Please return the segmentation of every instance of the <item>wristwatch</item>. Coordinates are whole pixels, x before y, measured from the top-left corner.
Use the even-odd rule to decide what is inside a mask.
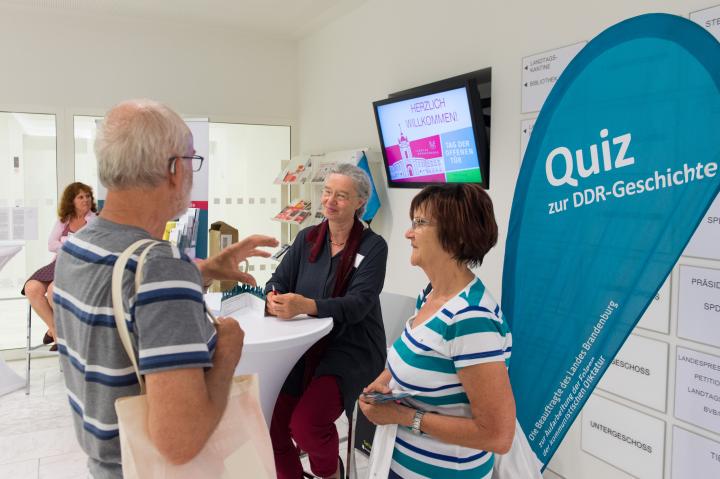
[[[425,412],[420,410],[416,410],[413,418],[412,423],[411,429],[413,433],[417,435],[421,435],[422,433],[420,426],[421,428],[421,422]]]

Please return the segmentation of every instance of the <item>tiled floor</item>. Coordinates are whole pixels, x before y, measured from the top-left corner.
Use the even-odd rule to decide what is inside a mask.
[[[68,479],[87,478],[86,457],[77,444],[72,424],[71,411],[67,402],[62,375],[59,369],[57,356],[47,358],[34,358],[32,364],[30,395],[26,397],[24,389],[0,397],[0,478],[35,479],[47,478],[60,479]],[[6,364],[24,377],[25,361],[11,361]]]
[[[0,479],[84,479],[88,478],[85,455],[78,445],[73,430],[71,412],[65,392],[63,378],[59,368],[57,356],[47,358],[36,358],[32,360],[30,395],[26,396],[23,389],[0,397]],[[361,454],[357,454],[358,476],[362,478],[367,476],[367,459]],[[9,361],[8,366],[24,377],[25,361]],[[347,421],[344,416],[337,423],[341,438],[347,437]],[[342,440],[339,450],[345,461],[347,443]],[[305,468],[309,471],[308,460],[304,459]]]
[[[26,396],[23,389],[0,397],[0,479],[87,479],[86,456],[77,444],[73,430],[71,413],[65,392],[63,378],[60,371],[57,356],[46,358],[36,358],[32,360],[30,395]],[[356,457],[359,478],[367,478],[367,458],[359,452]],[[338,420],[337,425],[341,439],[347,438],[347,419],[343,416]],[[24,377],[25,361],[9,361],[8,366]],[[346,440],[342,440],[338,451],[345,461],[347,447]],[[544,477],[551,478],[560,477],[547,471]],[[305,471],[309,471],[308,460],[304,458]]]

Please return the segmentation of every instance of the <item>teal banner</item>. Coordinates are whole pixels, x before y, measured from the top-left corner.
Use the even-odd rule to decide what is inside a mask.
[[[518,418],[534,451],[546,465],[608,366],[667,277],[720,188],[720,44],[701,27],[684,18],[663,14],[649,14],[623,21],[595,37],[569,64],[549,95],[536,122],[518,177],[510,219],[504,267],[502,307],[511,324],[514,345],[509,374],[517,403]]]

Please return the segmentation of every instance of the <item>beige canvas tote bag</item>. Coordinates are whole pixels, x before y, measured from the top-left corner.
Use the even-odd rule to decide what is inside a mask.
[[[162,456],[151,441],[147,427],[147,416],[148,412],[144,381],[140,374],[127,327],[122,298],[122,277],[127,261],[138,248],[150,242],[139,257],[135,280],[135,291],[141,284],[143,263],[150,249],[159,242],[147,239],[135,242],[122,253],[113,268],[112,285],[112,296],[115,321],[124,347],[132,363],[140,384],[141,395],[117,399],[115,405],[120,433],[123,474],[125,479],[180,479],[245,478],[272,479],[276,478],[272,449],[268,430],[260,407],[257,374],[234,377],[226,409],[217,427],[200,453],[188,463],[180,466],[173,465]],[[214,318],[208,313],[210,320],[214,322]]]
[[[496,454],[493,470],[492,479],[512,479],[516,478],[531,479],[542,479],[542,464],[532,449],[520,424],[516,418],[516,424],[514,437],[510,451],[505,454]]]

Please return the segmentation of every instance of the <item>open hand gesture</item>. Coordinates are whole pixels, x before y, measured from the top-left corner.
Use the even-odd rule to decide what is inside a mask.
[[[223,249],[219,254],[206,260],[198,260],[197,264],[203,276],[204,282],[207,283],[212,280],[222,280],[237,281],[255,286],[256,282],[253,276],[246,272],[241,271],[239,265],[248,258],[253,257],[270,257],[271,253],[259,248],[264,247],[276,247],[280,244],[277,239],[268,236],[260,235],[252,235]]]

